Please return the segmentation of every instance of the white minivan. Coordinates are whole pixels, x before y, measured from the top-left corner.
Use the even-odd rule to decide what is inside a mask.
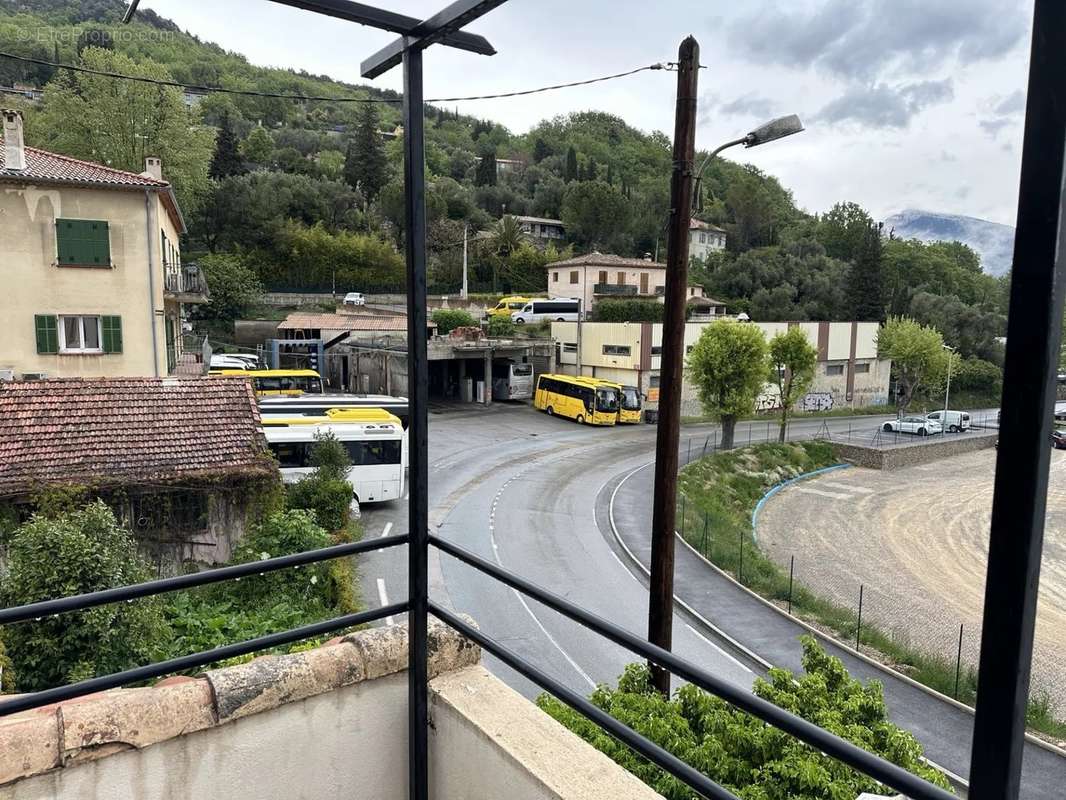
[[[522,309],[511,314],[512,321],[517,324],[532,323],[547,321],[579,321],[581,301],[577,299],[557,298],[550,299],[535,299],[525,304]]]
[[[954,410],[948,410],[946,411],[938,411],[927,414],[927,419],[934,420],[941,423],[943,429],[952,433],[965,432],[969,430],[971,426],[971,422],[970,415],[965,412]]]

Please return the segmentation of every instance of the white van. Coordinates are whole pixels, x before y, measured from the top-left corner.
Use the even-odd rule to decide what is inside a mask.
[[[948,410],[946,411],[938,411],[927,414],[927,418],[941,423],[943,429],[951,433],[965,432],[969,430],[971,426],[971,421],[969,413],[955,410]]]
[[[536,299],[526,303],[522,309],[511,314],[512,321],[516,324],[533,323],[547,321],[579,321],[581,301],[577,299],[557,298],[550,299]]]

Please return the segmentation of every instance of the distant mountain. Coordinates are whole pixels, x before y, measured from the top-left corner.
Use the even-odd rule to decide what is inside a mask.
[[[924,241],[959,241],[969,246],[979,254],[984,272],[995,276],[1004,275],[1011,267],[1015,229],[1010,226],[972,217],[911,209],[906,209],[887,218],[884,223],[885,231],[893,231],[898,238],[914,238]]]

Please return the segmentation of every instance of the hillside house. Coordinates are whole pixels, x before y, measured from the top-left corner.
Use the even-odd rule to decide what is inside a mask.
[[[726,231],[714,225],[692,218],[689,224],[689,259],[704,259],[713,252],[724,250],[726,243]]]

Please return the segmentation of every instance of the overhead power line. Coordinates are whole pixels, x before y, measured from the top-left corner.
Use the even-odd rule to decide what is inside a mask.
[[[199,93],[216,93],[263,98],[346,103],[402,103],[400,96],[394,99],[306,95],[235,89],[182,83],[177,81],[130,75],[69,64],[59,63],[37,58],[0,51],[0,57],[23,62],[118,80],[123,80],[176,88]],[[645,71],[670,70],[674,67],[671,63],[655,63],[619,73],[595,78],[523,90],[475,96],[428,98],[426,103],[455,102],[507,98],[534,94],[592,84],[623,78]]]

